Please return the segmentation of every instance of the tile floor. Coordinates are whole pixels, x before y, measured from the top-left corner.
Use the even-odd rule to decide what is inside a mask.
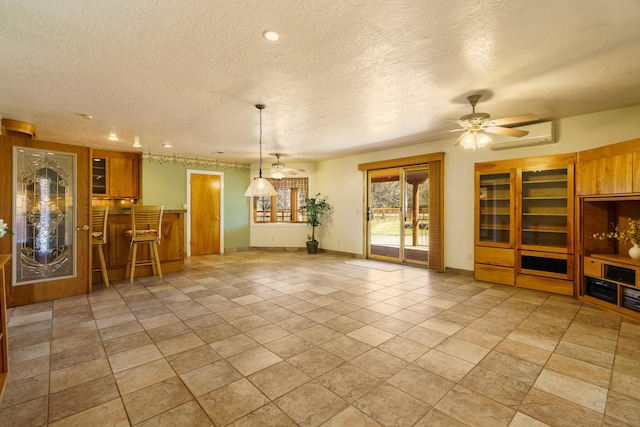
[[[1,426],[208,426],[594,426],[637,426],[640,419],[640,326],[616,315],[582,304],[571,298],[473,281],[470,277],[434,273],[423,269],[385,264],[383,270],[348,264],[349,259],[325,254],[310,256],[302,252],[249,252],[189,258],[183,272],[136,280],[134,284],[119,280],[106,290],[98,285],[92,294],[11,309],[8,313],[11,369],[0,410]]]

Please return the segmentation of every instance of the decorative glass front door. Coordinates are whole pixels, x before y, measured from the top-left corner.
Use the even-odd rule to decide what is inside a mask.
[[[66,278],[76,276],[76,208],[74,202],[76,198],[76,155],[72,153],[64,153],[21,147],[14,147],[14,197],[15,202],[14,221],[14,251],[15,273],[13,282],[14,286]]]

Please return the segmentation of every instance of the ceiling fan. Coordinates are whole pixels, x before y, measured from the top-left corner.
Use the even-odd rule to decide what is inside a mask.
[[[277,179],[281,179],[287,176],[293,176],[298,174],[298,172],[305,172],[305,169],[292,168],[288,168],[284,163],[280,162],[280,157],[283,154],[277,153],[270,153],[275,156],[277,160],[276,162],[271,164],[271,168],[267,170],[267,174],[272,178]]]
[[[533,114],[525,114],[497,119],[491,119],[489,114],[475,111],[475,107],[482,95],[469,95],[467,98],[472,108],[472,113],[463,116],[456,120],[450,120],[460,125],[460,129],[452,130],[448,132],[454,132],[465,131],[456,141],[454,146],[461,145],[466,149],[470,149],[481,148],[487,145],[491,140],[487,133],[517,137],[521,137],[525,136],[530,132],[514,128],[504,126],[530,122],[539,120],[539,117]]]

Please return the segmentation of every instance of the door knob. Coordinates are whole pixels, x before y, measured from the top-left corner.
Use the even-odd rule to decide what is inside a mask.
[[[82,230],[85,231],[89,230],[90,227],[87,225],[85,225],[81,227],[77,227],[76,230],[78,231]]]

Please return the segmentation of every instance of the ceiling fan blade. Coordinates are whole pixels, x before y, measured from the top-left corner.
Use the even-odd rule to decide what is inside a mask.
[[[530,132],[515,128],[511,128],[499,127],[492,126],[484,129],[486,132],[495,134],[504,135],[515,137],[521,137],[525,136]]]
[[[500,126],[535,121],[540,119],[539,117],[533,114],[524,114],[522,115],[514,116],[497,119],[490,121],[493,126]]]

